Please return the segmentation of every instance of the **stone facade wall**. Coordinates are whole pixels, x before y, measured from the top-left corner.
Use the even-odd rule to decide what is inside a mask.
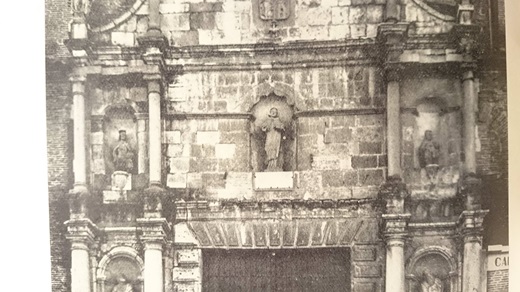
[[[378,24],[383,21],[385,0],[308,0],[302,1],[290,0],[286,1],[291,14],[287,19],[278,21],[274,30],[270,33],[271,21],[261,20],[259,14],[259,0],[245,1],[241,0],[202,2],[198,0],[185,0],[181,1],[163,0],[160,5],[161,29],[171,45],[182,46],[230,44],[249,44],[268,40],[272,35],[285,41],[352,39],[376,38]],[[98,42],[129,47],[136,45],[137,38],[146,32],[148,25],[148,4],[139,5],[134,13],[123,22],[110,29],[95,33],[91,36]],[[411,33],[423,34],[447,33],[452,26],[454,18],[440,17],[436,14],[422,9],[412,0],[406,0],[401,6],[401,10],[406,20],[416,25]]]
[[[70,115],[71,98],[70,97],[70,85],[67,79],[56,71],[52,71],[48,73],[47,96],[47,144],[48,166],[49,206],[51,257],[52,291],[69,291],[70,261],[69,242],[64,238],[67,232],[66,227],[63,223],[69,219],[68,201],[66,197],[72,178],[72,133]]]
[[[257,149],[252,146],[255,138],[251,136],[251,121],[243,114],[248,114],[258,99],[259,87],[264,84],[282,84],[294,92],[294,112],[314,112],[315,114],[297,117],[294,123],[296,148],[290,152],[294,161],[292,170],[297,171],[294,192],[274,195],[285,197],[345,198],[375,196],[377,187],[384,181],[386,168],[384,116],[379,114],[360,115],[355,112],[347,114],[337,110],[379,109],[382,105],[380,76],[373,67],[332,67],[316,69],[296,69],[273,71],[233,71],[188,73],[177,77],[170,86],[163,139],[168,168],[167,185],[175,189],[189,189],[201,196],[220,198],[242,196],[249,197],[253,195],[252,171],[257,170],[254,160]]]
[[[72,11],[69,3],[72,1],[62,0],[47,0],[45,3],[45,24],[46,30],[45,35],[46,57],[66,57],[71,55],[68,50],[62,42],[68,38],[68,32],[69,24],[72,18]]]

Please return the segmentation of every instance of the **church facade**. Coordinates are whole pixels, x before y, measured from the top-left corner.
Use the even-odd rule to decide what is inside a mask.
[[[499,197],[507,199],[507,125],[505,120],[505,53],[501,48],[503,9],[493,1],[445,0],[121,0],[71,1],[47,0],[47,95],[53,291],[91,292],[248,291],[338,291],[369,292],[436,291],[451,292],[500,291],[507,286],[507,254],[495,245],[507,245],[507,216],[500,212]],[[493,233],[505,227],[505,238]],[[488,246],[495,246],[488,256]]]

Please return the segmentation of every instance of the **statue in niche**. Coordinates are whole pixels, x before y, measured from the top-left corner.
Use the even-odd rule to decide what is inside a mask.
[[[444,287],[443,281],[440,279],[434,276],[429,272],[424,270],[423,275],[423,279],[421,283],[420,284],[420,291],[423,292],[445,292]]]
[[[268,119],[262,125],[262,131],[266,133],[265,143],[266,161],[265,160],[266,167],[266,171],[281,171],[280,162],[280,152],[281,144],[283,136],[285,129],[283,124],[280,120],[277,107],[272,107],[268,115]]]
[[[419,163],[420,167],[426,169],[427,174],[429,178],[433,178],[438,170],[439,163],[440,149],[440,144],[433,140],[433,132],[430,130],[425,130],[424,138],[418,150],[419,159]]]
[[[112,152],[114,165],[116,171],[120,171],[131,172],[133,169],[133,151],[130,146],[130,145],[127,141],[126,130],[119,130],[119,139],[118,143],[114,148]]]
[[[111,292],[133,292],[133,288],[132,288],[131,284],[129,284],[123,276],[122,276],[118,278],[118,284],[115,286],[114,287]]]

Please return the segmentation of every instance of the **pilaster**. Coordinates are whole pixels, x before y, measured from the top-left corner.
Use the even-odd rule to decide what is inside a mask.
[[[71,243],[71,292],[91,292],[92,282],[94,276],[92,272],[90,252],[97,236],[98,232],[97,227],[88,219],[83,218],[79,219],[72,219],[66,222],[68,233],[66,237]]]
[[[140,228],[141,234],[140,238],[144,246],[144,292],[160,292],[164,291],[163,257],[163,252],[166,245],[171,234],[171,228],[165,218],[138,218],[137,222]]]

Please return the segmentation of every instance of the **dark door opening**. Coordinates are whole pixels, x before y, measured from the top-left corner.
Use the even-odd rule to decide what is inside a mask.
[[[283,291],[324,291],[328,292],[341,291],[350,291],[350,258],[349,249],[343,248],[318,248],[314,249],[247,250],[237,249],[226,250],[216,249],[203,249],[203,273],[202,286],[204,292],[223,291],[227,292],[242,291],[256,291],[260,292]]]

